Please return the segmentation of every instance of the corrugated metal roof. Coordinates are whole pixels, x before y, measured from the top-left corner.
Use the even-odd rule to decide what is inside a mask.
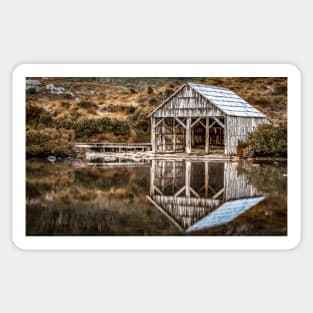
[[[262,196],[258,197],[246,199],[242,199],[230,201],[225,202],[224,204],[217,209],[200,220],[195,224],[186,230],[186,232],[198,231],[201,230],[225,224],[231,221],[249,209],[265,199],[266,197]]]
[[[188,85],[199,93],[211,102],[223,112],[228,115],[246,117],[255,117],[266,118],[266,116],[237,95],[237,94],[230,90],[226,88],[213,86],[196,84],[188,83]]]

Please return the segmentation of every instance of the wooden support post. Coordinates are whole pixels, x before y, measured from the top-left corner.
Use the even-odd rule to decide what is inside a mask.
[[[151,161],[150,176],[150,196],[153,197],[154,195],[154,186],[155,182],[154,184],[155,178],[155,165],[156,161],[154,160]]]
[[[176,152],[176,129],[175,122],[175,118],[173,118],[173,137],[172,135],[173,141],[173,151]]]
[[[209,180],[209,174],[208,170],[209,170],[208,162],[205,162],[205,180],[204,184],[205,188],[205,198],[209,197],[208,196],[208,192]]]
[[[205,132],[205,153],[207,153],[208,155],[209,151],[209,135],[210,131],[209,122],[209,117],[206,117]]]
[[[186,118],[186,140],[185,149],[186,153],[191,153],[191,118]]]
[[[152,153],[155,153],[156,151],[156,140],[155,127],[156,129],[155,124],[155,118],[153,117],[151,117],[151,139],[152,149]]]
[[[194,147],[195,143],[194,138],[194,128],[191,128],[191,147]]]
[[[225,117],[224,120],[224,125],[225,125],[224,129],[223,138],[224,150],[224,154],[227,155],[228,148],[227,139],[228,138],[227,135],[227,117]]]
[[[191,174],[191,161],[187,160],[185,162],[185,187],[186,197],[190,197],[190,190]]]

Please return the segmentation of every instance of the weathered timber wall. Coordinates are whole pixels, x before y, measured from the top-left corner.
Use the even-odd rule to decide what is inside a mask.
[[[224,116],[225,114],[213,105],[206,99],[194,90],[188,86],[184,86],[173,98],[171,98],[168,102],[155,112],[153,113],[153,117],[196,117],[219,116]]]
[[[264,118],[249,117],[245,117],[227,116],[226,121],[226,131],[224,136],[225,144],[225,155],[237,155],[237,150],[238,140],[245,141],[247,138],[248,134],[255,130],[258,125],[266,123],[269,123],[268,119]]]
[[[245,175],[239,173],[238,168],[238,162],[225,162],[224,167],[224,190],[225,188],[224,199],[225,201],[245,198],[249,198],[261,195],[253,185],[252,186]]]
[[[155,138],[155,152],[162,152],[185,151],[185,129],[172,118],[167,118],[156,127],[154,132]]]
[[[221,200],[194,198],[165,196],[161,195],[153,195],[153,200],[157,203],[184,229],[188,228],[194,224],[199,220],[215,209],[220,205]]]

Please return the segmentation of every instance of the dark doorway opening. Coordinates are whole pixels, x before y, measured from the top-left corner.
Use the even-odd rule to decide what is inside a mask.
[[[209,125],[212,125],[209,130],[209,151],[215,150],[219,150],[224,147],[224,128],[217,123],[213,118],[209,118]],[[192,129],[192,147],[194,150],[194,152],[201,152],[205,150],[206,133],[205,124],[206,122],[204,118],[196,124]],[[224,125],[224,118],[217,119]]]

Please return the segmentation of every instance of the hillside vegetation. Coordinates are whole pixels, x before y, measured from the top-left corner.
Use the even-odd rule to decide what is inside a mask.
[[[287,78],[282,78],[28,78],[40,82],[39,88],[30,88],[26,91],[27,149],[28,155],[67,154],[72,148],[73,142],[150,142],[150,121],[148,117],[149,113],[183,84],[189,82],[219,86],[229,88],[267,115],[275,125],[287,121]],[[59,93],[58,88],[62,89]]]

